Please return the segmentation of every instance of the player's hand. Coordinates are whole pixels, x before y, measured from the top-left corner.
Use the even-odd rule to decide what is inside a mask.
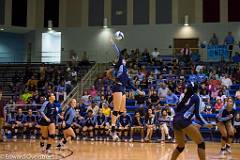
[[[63,121],[62,126],[64,129],[66,127],[66,123],[67,122]]]
[[[45,121],[50,122],[50,119],[48,118],[45,119],[47,120]]]
[[[233,115],[231,114],[227,117],[232,118],[233,118]]]
[[[205,126],[210,129],[214,127],[213,126],[211,123],[209,123]]]

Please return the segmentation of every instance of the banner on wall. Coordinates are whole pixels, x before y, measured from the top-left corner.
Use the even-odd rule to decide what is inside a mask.
[[[214,61],[227,60],[228,58],[228,47],[225,45],[216,45],[212,46],[208,46],[207,48],[207,51],[208,61]]]

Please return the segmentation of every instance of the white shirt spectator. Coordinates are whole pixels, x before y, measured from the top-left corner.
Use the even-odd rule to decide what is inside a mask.
[[[240,90],[236,91],[235,97],[239,100],[240,100]]]
[[[157,57],[161,54],[157,51],[153,51],[151,54],[152,57],[156,59],[157,58],[159,58]]]
[[[199,64],[196,68],[196,72],[199,73],[202,69],[203,71],[204,66],[200,65]]]
[[[231,79],[227,77],[223,77],[221,80],[222,85],[226,86],[228,89],[232,84],[232,80]]]
[[[167,96],[169,89],[168,87],[162,88],[161,86],[158,90],[158,96],[160,97],[164,97],[165,98]]]

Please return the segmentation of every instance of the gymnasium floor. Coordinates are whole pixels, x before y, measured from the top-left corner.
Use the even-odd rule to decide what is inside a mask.
[[[16,142],[10,141],[0,143],[0,159],[38,159],[49,159],[84,160],[169,160],[172,152],[175,147],[175,144],[168,143],[164,144],[156,143],[142,143],[134,142],[136,143],[114,142],[108,142],[96,141],[92,142],[88,141],[74,141],[70,144],[68,144],[64,150],[60,151],[53,149],[51,157],[44,157],[40,152],[39,141],[37,140],[32,141],[26,140],[17,140]],[[206,148],[207,158],[209,160],[216,160],[220,159],[233,160],[240,160],[240,144],[233,144],[233,152],[231,156],[220,157],[222,156],[218,155],[220,146],[220,143],[213,143],[207,142]],[[193,143],[189,142],[186,147],[186,148],[178,160],[198,160],[197,156],[196,147]]]

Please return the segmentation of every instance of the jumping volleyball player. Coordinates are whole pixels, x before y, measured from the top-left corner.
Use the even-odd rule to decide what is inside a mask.
[[[76,114],[74,108],[75,108],[77,104],[76,99],[72,99],[70,102],[70,103],[64,114],[62,125],[63,132],[64,136],[64,138],[62,138],[60,142],[57,146],[57,148],[61,149],[65,144],[75,138],[76,136],[72,128],[71,127],[72,124]]]
[[[41,117],[39,124],[40,125],[41,135],[40,145],[42,149],[42,152],[44,152],[48,154],[50,153],[50,149],[55,140],[55,125],[57,114],[58,114],[57,107],[54,103],[55,99],[55,96],[52,92],[49,96],[49,101],[44,102],[42,106],[39,111],[40,111]],[[47,139],[47,145],[45,149],[44,147],[45,139],[46,141]]]
[[[231,153],[231,144],[234,134],[233,120],[234,120],[236,113],[235,107],[233,101],[234,100],[230,97],[229,97],[225,106],[220,110],[218,115],[217,116],[217,125],[220,131],[221,135],[221,142],[222,146],[221,149],[220,154],[224,155],[226,153],[224,152]]]
[[[196,84],[192,84],[187,87],[187,90],[182,100],[177,106],[176,110],[176,114],[174,117],[173,123],[174,133],[176,137],[177,146],[175,150],[173,151],[172,155],[171,160],[176,160],[177,158],[184,149],[185,147],[185,143],[186,143],[184,138],[185,136],[186,135],[192,139],[198,146],[198,155],[200,159],[201,160],[205,160],[205,144],[201,134],[197,127],[196,127],[192,124],[192,120],[191,120],[194,115],[201,123],[205,124],[208,128],[212,128],[212,125],[207,123],[202,117],[200,113],[200,109],[202,102],[202,101],[198,93],[198,85]]]
[[[133,84],[133,83],[129,77],[126,65],[126,62],[121,51],[120,50],[114,42],[114,41],[111,37],[110,41],[112,44],[113,49],[114,49],[116,54],[118,58],[118,61],[114,69],[110,69],[107,73],[108,78],[112,80],[113,82],[113,86],[111,87],[113,94],[112,92],[113,100],[113,112],[111,118],[112,116],[112,134],[113,140],[115,140],[119,139],[115,131],[116,121],[117,117],[123,113],[125,110],[126,112],[126,94],[125,96],[126,87],[128,87],[139,93],[143,95],[144,93],[136,88]]]

